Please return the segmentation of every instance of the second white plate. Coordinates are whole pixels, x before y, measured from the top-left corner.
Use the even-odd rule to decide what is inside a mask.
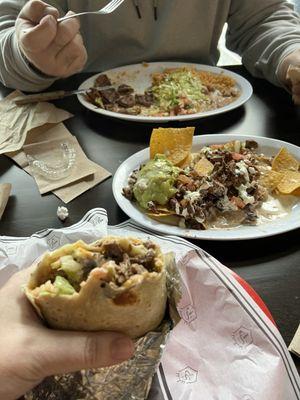
[[[236,86],[241,94],[235,101],[223,107],[213,110],[193,114],[162,117],[135,115],[130,115],[113,112],[102,109],[87,101],[84,95],[79,94],[78,98],[81,104],[88,109],[97,113],[111,117],[126,120],[141,122],[158,123],[172,121],[184,121],[196,119],[214,115],[226,112],[236,108],[245,103],[251,96],[253,92],[251,84],[244,78],[237,74],[225,69],[199,64],[175,62],[155,62],[147,64],[137,64],[125,66],[102,72],[107,75],[115,85],[126,83],[134,88],[136,92],[143,93],[151,84],[151,77],[153,73],[160,72],[167,68],[186,67],[193,67],[200,70],[216,73],[218,74],[223,73],[228,76],[233,78],[236,82]],[[96,74],[85,81],[80,85],[79,89],[87,89],[93,86],[96,78],[100,74]]]
[[[113,194],[116,201],[122,210],[131,218],[141,225],[158,232],[170,235],[175,235],[193,239],[212,240],[242,240],[260,238],[274,235],[289,231],[300,227],[300,200],[293,208],[288,216],[255,226],[248,226],[246,225],[228,229],[224,228],[220,229],[200,230],[186,229],[175,226],[164,224],[150,218],[136,207],[134,203],[126,199],[122,194],[122,188],[126,186],[128,178],[132,171],[149,160],[149,147],[129,157],[129,158],[122,163],[114,175],[113,184]],[[281,147],[285,147],[296,159],[300,160],[300,149],[299,147],[286,142],[268,138],[260,137],[223,134],[195,136],[193,142],[193,151],[198,150],[205,145],[224,143],[233,140],[254,140],[258,142],[259,147],[259,151],[269,156],[276,154]]]

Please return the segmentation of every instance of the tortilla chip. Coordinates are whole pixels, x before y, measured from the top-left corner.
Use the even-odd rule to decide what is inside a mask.
[[[183,169],[189,166],[192,160],[192,156],[193,155],[189,154],[188,155],[183,161],[178,164],[178,168],[179,167]]]
[[[194,168],[195,171],[201,176],[206,176],[210,175],[214,168],[214,165],[208,160],[204,157],[197,162]]]
[[[158,222],[165,224],[176,226],[178,226],[178,225],[180,218],[180,217],[174,214],[170,215],[160,215],[153,213],[147,213],[147,217],[148,216],[152,219],[156,220]]]
[[[281,181],[283,179],[284,175],[283,173],[271,170],[269,171],[261,177],[260,182],[261,185],[265,187],[269,190],[271,191],[275,190]]]
[[[300,187],[300,172],[290,171],[286,171],[284,174],[282,181],[278,184],[277,188],[280,193],[283,194],[291,194],[296,192],[297,194]]]
[[[281,148],[279,152],[275,157],[272,164],[272,168],[274,171],[278,171],[278,172],[287,170],[292,171],[298,171],[299,167],[299,163],[285,148]]]
[[[175,214],[175,211],[171,210],[166,207],[161,206],[156,208],[156,211],[147,211],[147,214],[150,216],[157,216],[157,217],[173,215]]]
[[[174,165],[178,165],[184,161],[189,155],[191,150],[193,137],[195,128],[193,127],[189,127],[185,128],[163,128],[153,129],[150,141],[150,158],[152,159],[157,154],[164,154]]]
[[[209,146],[212,150],[223,150],[225,146],[224,144],[213,144]],[[228,142],[231,143],[233,142]]]

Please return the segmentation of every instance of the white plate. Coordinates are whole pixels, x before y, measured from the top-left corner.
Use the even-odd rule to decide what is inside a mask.
[[[120,67],[103,72],[111,79],[112,83],[117,85],[125,83],[133,87],[137,93],[143,93],[151,84],[151,74],[158,72],[162,72],[165,68],[176,67],[194,67],[198,69],[219,74],[223,73],[235,79],[237,87],[241,93],[238,99],[227,105],[218,109],[194,114],[162,117],[153,117],[137,115],[130,115],[113,112],[105,110],[94,105],[86,100],[84,95],[79,94],[78,98],[81,104],[90,110],[107,116],[126,120],[142,122],[157,122],[178,121],[191,120],[227,112],[240,106],[246,102],[251,96],[253,92],[251,84],[244,78],[239,75],[227,70],[216,67],[198,64],[173,62],[153,62],[146,65],[138,64]],[[85,81],[80,85],[79,89],[87,89],[93,86],[96,77],[101,74],[96,74]]]
[[[300,200],[293,208],[290,214],[286,217],[255,226],[241,226],[233,228],[202,230],[185,229],[175,226],[164,224],[150,218],[139,210],[136,206],[122,195],[122,188],[127,185],[127,181],[131,172],[142,164],[149,160],[149,147],[129,157],[129,158],[122,163],[114,175],[113,184],[113,194],[117,203],[124,212],[131,218],[141,225],[158,232],[171,235],[183,236],[188,238],[208,240],[240,240],[260,238],[274,235],[289,231],[300,227]],[[256,140],[259,145],[259,151],[269,156],[276,154],[281,147],[285,147],[296,159],[300,160],[300,148],[289,143],[273,139],[261,137],[245,136],[222,134],[195,136],[193,142],[193,150],[198,150],[205,145],[224,143],[233,140]]]

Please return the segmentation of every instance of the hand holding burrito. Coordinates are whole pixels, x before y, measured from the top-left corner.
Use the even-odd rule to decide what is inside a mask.
[[[90,245],[81,241],[64,246],[54,252],[46,254],[38,263],[25,290],[27,296],[40,315],[51,327],[60,329],[94,331],[101,330],[121,332],[133,338],[139,337],[156,328],[162,320],[165,312],[167,296],[166,283],[165,260],[158,246],[149,240],[143,240],[132,238],[109,236]]]
[[[1,350],[0,365],[0,399],[10,400],[18,398],[34,387],[47,376],[75,371],[79,370],[106,366],[122,362],[131,357],[133,353],[133,344],[130,339],[120,333],[106,332],[69,332],[52,330],[47,328],[43,325],[20,289],[21,285],[27,280],[30,270],[26,270],[14,275],[0,291],[0,346]]]

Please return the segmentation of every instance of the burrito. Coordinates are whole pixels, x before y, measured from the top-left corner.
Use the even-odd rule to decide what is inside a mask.
[[[133,338],[139,337],[156,328],[162,320],[165,312],[167,296],[165,258],[158,245],[149,240],[145,240],[129,237],[108,236],[91,244],[80,241],[72,244],[68,244],[50,253],[46,253],[37,264],[25,288],[26,295],[41,317],[53,328],[60,329],[94,331],[105,330],[122,332]]]

